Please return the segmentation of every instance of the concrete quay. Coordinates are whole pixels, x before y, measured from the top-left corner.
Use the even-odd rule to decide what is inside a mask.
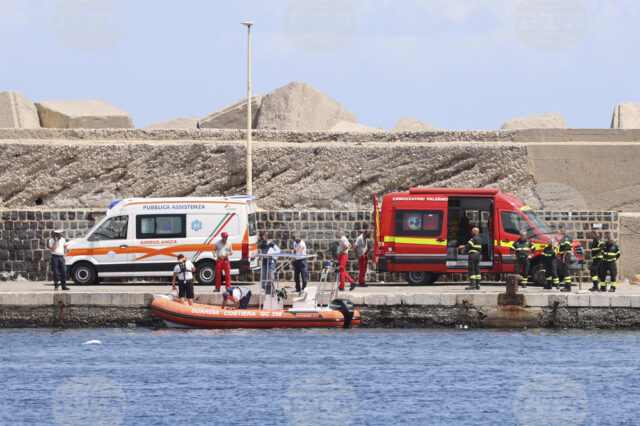
[[[466,291],[463,285],[438,285],[422,287],[388,284],[379,284],[340,293],[336,296],[351,300],[363,316],[362,326],[374,328],[417,328],[438,327],[501,328],[542,327],[623,329],[640,327],[640,286],[620,284],[616,293],[590,293],[574,286],[574,292],[562,293],[557,290],[543,290],[537,287],[522,289],[524,302],[522,306],[500,304],[500,294],[505,292],[504,284],[485,284],[481,291]],[[128,284],[109,284],[94,286],[72,286],[70,291],[54,291],[50,283],[34,282],[10,282],[0,284],[0,327],[9,328],[32,327],[87,327],[164,326],[151,315],[148,308],[154,294],[170,294],[170,285],[140,283]],[[222,302],[221,293],[212,293],[212,287],[196,286],[196,303],[218,305]],[[244,284],[253,290],[252,306],[258,303],[258,284]],[[290,294],[284,305],[290,305],[294,295]]]

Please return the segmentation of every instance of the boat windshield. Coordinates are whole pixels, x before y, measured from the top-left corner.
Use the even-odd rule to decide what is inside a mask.
[[[542,218],[538,218],[531,210],[526,210],[522,212],[538,229],[538,230],[544,234],[550,234],[551,232],[551,228]]]

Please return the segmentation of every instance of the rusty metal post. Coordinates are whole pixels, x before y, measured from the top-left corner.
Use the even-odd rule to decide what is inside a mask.
[[[518,293],[518,287],[519,283],[523,278],[522,276],[515,274],[508,274],[506,278],[506,293],[500,293],[498,297],[498,301],[499,305],[509,305],[524,306],[524,295]]]

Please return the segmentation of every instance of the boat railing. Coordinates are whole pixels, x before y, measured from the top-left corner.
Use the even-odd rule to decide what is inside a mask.
[[[267,310],[277,310],[282,309],[283,302],[288,296],[285,288],[282,288],[280,284],[280,278],[284,271],[290,264],[296,260],[308,259],[316,257],[316,255],[301,255],[290,253],[279,253],[258,254],[258,257],[262,259],[260,263],[261,268],[260,281],[259,304],[260,309]],[[275,299],[278,309],[274,309],[273,299]],[[268,299],[270,303],[266,303]]]
[[[321,274],[320,281],[316,297],[318,307],[323,307],[328,308],[329,304],[336,298],[338,290],[339,279],[338,266],[337,264],[333,264],[329,261],[325,261]],[[331,281],[328,279],[331,275]]]

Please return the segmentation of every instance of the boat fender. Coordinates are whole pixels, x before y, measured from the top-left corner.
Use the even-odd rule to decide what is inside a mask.
[[[343,328],[348,328],[352,319],[354,315],[354,308],[353,304],[350,300],[346,299],[335,299],[330,303],[329,308],[333,310],[339,310],[343,315],[344,319],[344,323]]]

